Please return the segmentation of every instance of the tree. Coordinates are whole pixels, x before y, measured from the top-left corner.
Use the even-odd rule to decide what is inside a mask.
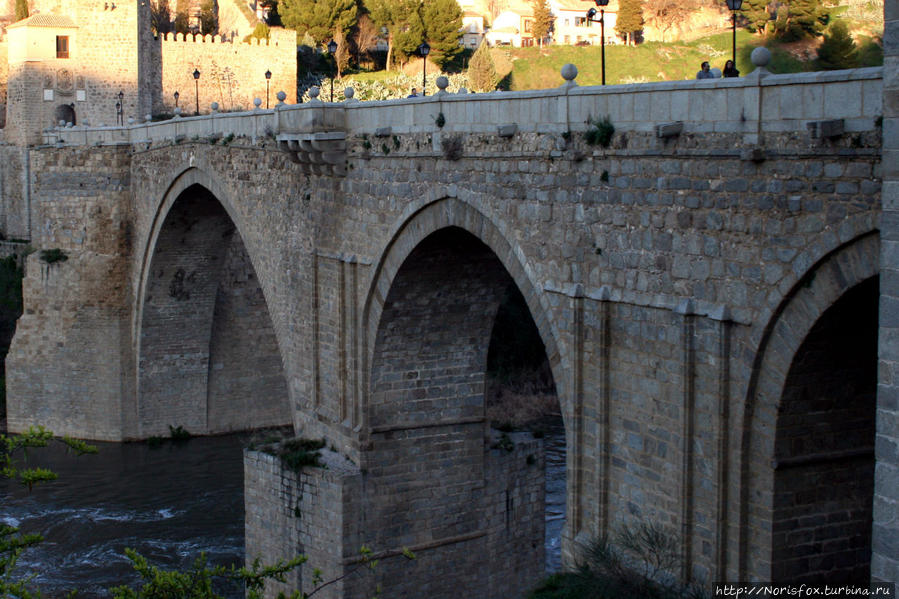
[[[178,33],[187,34],[190,30],[189,26],[190,24],[189,12],[190,8],[190,0],[177,0],[174,21],[174,30]]]
[[[829,15],[819,0],[790,0],[778,7],[774,27],[775,35],[784,41],[791,41],[821,34],[829,19]]]
[[[818,66],[823,70],[830,70],[852,68],[859,66],[858,49],[855,42],[849,33],[848,28],[843,21],[836,21],[830,28],[818,50],[817,57]]]
[[[444,65],[452,60],[462,49],[459,43],[462,33],[462,12],[456,0],[428,0],[424,5],[421,11],[421,18],[425,31],[425,36],[431,47],[429,58],[442,69]]]
[[[377,48],[378,39],[380,35],[380,29],[376,26],[368,13],[363,13],[359,18],[353,36],[354,47],[356,51],[355,60],[357,64],[363,61],[363,56],[369,53]]]
[[[537,41],[542,49],[545,39],[549,36],[553,29],[554,21],[554,16],[546,0],[533,0],[534,18],[532,33]]]
[[[615,29],[619,34],[625,37],[627,44],[635,43],[635,34],[643,30],[644,26],[643,9],[643,4],[642,0],[620,0]]]
[[[698,6],[695,0],[646,0],[644,7],[644,13],[647,21],[649,22],[661,32],[663,41],[667,32],[676,27],[680,27],[685,21],[689,17],[694,14]]]
[[[279,0],[279,11],[282,21],[286,27],[296,30],[300,34],[309,33],[317,44],[323,44],[333,38],[335,30],[340,29],[345,36],[356,23],[358,12],[356,0]]]
[[[404,63],[410,55],[416,53],[417,49],[424,39],[425,30],[419,11],[421,4],[421,0],[364,0],[366,9],[377,26],[386,28],[388,32],[388,47],[387,68],[391,68],[392,63],[398,59]]]
[[[743,0],[742,9],[738,14],[738,20],[741,19],[745,20],[747,29],[760,35],[764,35],[771,18],[768,8],[771,0]]]
[[[203,1],[200,7],[200,26],[201,30],[204,35],[214,35],[218,33],[218,15],[214,0],[203,0]]]
[[[156,0],[151,6],[151,28],[158,34],[165,34],[174,31],[172,20],[171,10],[169,0]]]
[[[16,0],[15,7],[15,18],[17,22],[21,20],[29,17],[29,11],[28,0]]]
[[[467,77],[470,85],[474,91],[483,92],[489,92],[495,90],[498,79],[494,62],[489,47],[483,40],[469,61]]]

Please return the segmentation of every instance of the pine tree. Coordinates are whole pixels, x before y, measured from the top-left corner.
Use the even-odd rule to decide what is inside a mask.
[[[780,5],[775,22],[775,33],[782,41],[790,41],[810,36],[816,36],[821,34],[828,20],[829,16],[826,10],[822,5],[820,0],[790,0],[784,5]]]
[[[462,48],[459,44],[462,26],[462,12],[456,0],[429,0],[422,6],[421,17],[425,30],[425,37],[428,41],[431,48],[429,59],[441,68],[461,52]]]
[[[365,0],[365,6],[376,26],[386,28],[388,32],[388,45],[387,68],[391,68],[392,63],[399,61],[405,62],[410,55],[414,54],[424,39],[424,25],[420,16],[421,0]]]
[[[636,33],[642,31],[644,27],[643,10],[643,4],[642,0],[620,0],[615,29],[618,33],[626,38],[628,44],[632,43]]]
[[[28,0],[16,0],[15,9],[15,17],[16,21],[18,21],[29,17],[29,11]]]
[[[859,66],[858,50],[855,42],[849,33],[848,28],[843,21],[836,21],[830,28],[818,50],[817,59],[818,66],[823,70],[829,70],[853,68]]]
[[[534,16],[533,28],[532,32],[535,39],[537,39],[540,46],[543,47],[544,40],[549,36],[553,29],[554,21],[554,16],[546,0],[533,0]]]
[[[771,0],[744,0],[741,9],[737,14],[738,24],[742,18],[745,22],[748,30],[762,35],[765,33],[771,18],[768,8]]]
[[[467,76],[469,84],[474,91],[483,92],[488,92],[496,90],[497,78],[496,68],[488,45],[483,40],[469,61]]]
[[[319,45],[333,39],[335,29],[340,29],[344,35],[355,25],[358,12],[356,0],[280,0],[278,10],[285,27],[296,30],[300,34],[309,33]]]

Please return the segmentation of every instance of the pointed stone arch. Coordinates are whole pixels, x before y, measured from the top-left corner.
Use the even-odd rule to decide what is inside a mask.
[[[740,536],[738,574],[740,580],[771,580],[774,506],[774,473],[775,443],[778,421],[778,410],[793,362],[800,348],[820,318],[850,290],[879,274],[879,234],[874,231],[851,240],[820,259],[793,287],[774,312],[765,329],[754,363],[744,409],[741,448],[740,489]]]

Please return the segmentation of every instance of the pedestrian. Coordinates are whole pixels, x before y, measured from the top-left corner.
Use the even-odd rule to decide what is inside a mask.
[[[411,98],[418,97],[417,90],[414,86],[411,90],[411,92],[408,97]]]
[[[696,79],[709,79],[714,78],[714,76],[710,69],[710,65],[708,61],[704,61],[701,65],[701,70],[697,72]]]
[[[724,67],[723,72],[723,77],[739,77],[740,72],[735,66],[733,60],[727,60]]]

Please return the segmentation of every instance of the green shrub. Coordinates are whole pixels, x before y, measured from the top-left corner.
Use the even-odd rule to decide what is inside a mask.
[[[587,122],[589,126],[587,130],[584,134],[584,138],[587,144],[592,146],[597,145],[606,148],[610,146],[615,130],[614,126],[608,115],[600,119],[592,119]]]

